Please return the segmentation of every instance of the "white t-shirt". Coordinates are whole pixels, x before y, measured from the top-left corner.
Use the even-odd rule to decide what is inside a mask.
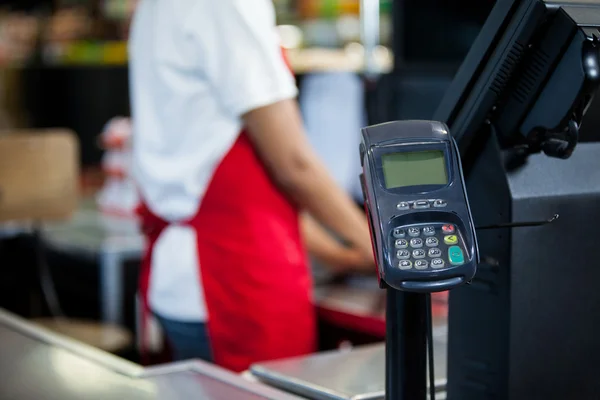
[[[284,62],[275,23],[275,11],[271,0],[141,0],[133,18],[129,46],[133,129],[133,174],[144,200],[152,212],[171,222],[186,220],[195,214],[216,168],[237,139],[242,127],[241,116],[251,110],[298,95],[295,80]],[[149,300],[152,308],[165,316],[182,320],[202,320],[206,318],[202,287],[198,283],[198,257],[193,229],[175,224],[165,230],[157,241],[152,257],[152,274]]]

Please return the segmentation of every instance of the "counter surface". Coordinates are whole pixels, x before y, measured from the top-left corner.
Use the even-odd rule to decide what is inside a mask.
[[[256,382],[251,382],[220,368],[198,361],[171,364],[149,368],[144,368],[117,357],[55,334],[12,315],[0,309],[0,369],[0,398],[19,400],[39,398],[51,400],[78,400],[84,398],[88,400],[109,400],[113,399],[144,400],[156,399],[185,400],[196,398],[206,400],[240,399],[257,400],[271,399],[284,400],[299,400],[298,398]]]
[[[347,351],[336,351],[318,354],[310,356],[258,364],[251,367],[251,372],[260,380],[275,387],[313,399],[324,400],[367,400],[384,399],[385,377],[385,348],[383,344],[358,347]],[[445,332],[441,334],[434,332],[434,342],[436,389],[440,394],[438,399],[443,399],[446,382],[446,347]]]

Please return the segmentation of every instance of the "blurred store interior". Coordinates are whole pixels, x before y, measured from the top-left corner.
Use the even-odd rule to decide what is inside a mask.
[[[141,360],[141,312],[137,295],[139,264],[145,248],[134,210],[137,203],[135,185],[128,173],[128,143],[131,135],[127,40],[136,0],[3,0],[0,5],[0,133],[23,135],[36,143],[47,134],[60,138],[75,137],[74,143],[43,143],[37,156],[16,145],[0,151],[0,183],[11,182],[12,187],[25,192],[50,185],[59,174],[76,174],[76,186],[64,186],[64,198],[34,198],[29,206],[49,209],[12,219],[0,213],[0,309],[50,331],[137,364],[157,365],[169,362],[169,351],[158,329],[151,328],[150,359]],[[358,154],[359,130],[366,125],[401,119],[430,119],[495,2],[491,0],[380,0],[377,42],[367,55],[361,33],[360,0],[275,0],[278,29],[299,86],[299,102],[309,138],[338,183],[360,204],[362,197],[358,176],[361,170]],[[314,304],[319,323],[319,351],[346,351],[350,348],[381,344],[385,338],[385,291],[379,290],[376,275],[333,275],[315,261],[312,266],[315,287]],[[434,335],[436,339],[436,378],[445,378],[445,348],[447,317],[447,292],[433,295]],[[583,139],[592,138],[599,121],[593,104],[582,133]],[[7,177],[13,165],[27,165],[29,173]],[[16,202],[0,185],[0,203],[3,196]],[[367,58],[371,67],[365,68]]]
[[[66,316],[116,322],[134,336],[135,330],[134,300],[138,254],[141,244],[136,242],[135,224],[131,215],[132,197],[128,183],[120,181],[123,158],[119,151],[105,152],[109,136],[128,135],[129,98],[127,62],[127,39],[131,17],[137,2],[132,0],[18,0],[0,8],[0,125],[7,130],[67,128],[77,135],[80,152],[81,188],[78,211],[67,223],[51,224],[46,235],[52,276]],[[360,0],[276,0],[276,6],[279,31],[300,88],[299,99],[310,139],[338,181],[359,201],[362,196],[358,184],[359,162],[356,151],[361,126],[386,120],[430,117],[494,2],[462,0],[462,7],[436,0],[401,1],[401,9],[392,14],[392,0],[380,1],[380,41],[373,53],[379,82],[375,89],[364,73],[364,48],[361,43]],[[323,322],[343,331],[347,329],[369,341],[382,339],[383,329],[381,293],[370,279],[359,278],[357,283],[339,290],[358,291],[338,301],[358,312],[373,312],[372,321],[381,321],[363,331],[324,318]],[[9,290],[1,290],[7,308],[26,316],[33,316],[29,296],[16,283],[3,280]],[[19,247],[27,245],[27,239],[17,236],[5,240],[2,262],[24,263]],[[102,249],[112,241],[124,247],[113,272],[104,271]],[[41,317],[50,311],[41,297],[37,305]],[[328,284],[331,298],[322,300],[334,304],[336,289]],[[392,18],[402,19],[401,29],[392,30]],[[119,275],[110,283],[105,274]],[[399,54],[393,54],[392,43],[396,43]]]

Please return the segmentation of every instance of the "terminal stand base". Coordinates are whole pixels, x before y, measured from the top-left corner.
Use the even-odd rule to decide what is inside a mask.
[[[386,367],[385,400],[427,400],[427,325],[426,294],[403,292],[389,288],[387,292],[386,321]]]

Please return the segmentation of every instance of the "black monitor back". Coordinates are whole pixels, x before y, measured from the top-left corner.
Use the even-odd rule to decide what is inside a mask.
[[[503,153],[495,140],[489,140],[467,181],[475,225],[546,220],[557,212],[561,217],[555,222],[545,226],[513,229],[483,230],[478,232],[482,263],[472,284],[452,291],[450,296],[448,362],[448,400],[481,400],[494,399],[531,400],[598,399],[600,392],[600,380],[597,375],[600,358],[600,292],[597,285],[600,280],[600,260],[597,256],[600,220],[600,143],[583,143],[569,160],[560,160],[540,155],[533,156],[525,167],[510,173],[504,169]]]
[[[451,292],[449,313],[448,398],[452,400],[507,399],[514,400],[579,398],[584,399],[600,399],[600,382],[596,375],[600,344],[596,338],[600,324],[600,292],[596,288],[600,274],[595,255],[596,242],[600,236],[594,226],[600,222],[600,212],[596,206],[600,200],[599,143],[581,143],[570,160],[558,160],[536,153],[519,169],[508,171],[507,166],[508,151],[502,149],[503,134],[520,133],[523,119],[538,102],[533,95],[523,101],[519,122],[495,119],[506,104],[507,89],[523,79],[526,71],[519,69],[528,45],[538,39],[536,29],[547,21],[547,9],[541,2],[533,0],[505,0],[498,3],[442,101],[434,118],[447,122],[462,144],[461,149],[467,156],[468,172],[467,185],[476,226],[545,220],[558,212],[560,219],[552,224],[538,227],[478,231],[482,263],[472,284]],[[549,80],[541,73],[535,80],[540,94]],[[568,51],[554,51],[554,66],[564,61]],[[570,45],[575,31],[569,30],[563,37],[564,48]],[[516,132],[498,132],[512,122]],[[552,14],[563,22],[566,13]],[[561,111],[570,115],[570,104]],[[556,102],[565,100],[556,92]]]

